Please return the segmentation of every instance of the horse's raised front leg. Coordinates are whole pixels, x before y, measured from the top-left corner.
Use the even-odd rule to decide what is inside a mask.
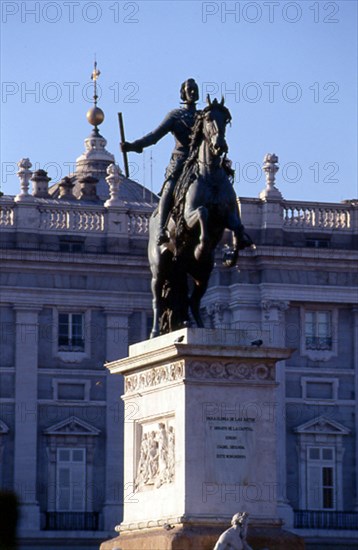
[[[225,265],[229,267],[233,267],[237,263],[239,250],[242,250],[253,245],[253,242],[249,235],[245,232],[244,226],[242,225],[240,216],[238,210],[234,209],[228,219],[227,228],[233,232],[233,249],[225,253],[223,260]]]

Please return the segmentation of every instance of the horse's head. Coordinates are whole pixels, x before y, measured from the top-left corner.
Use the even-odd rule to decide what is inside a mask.
[[[211,153],[215,156],[220,156],[228,151],[228,147],[225,138],[226,126],[231,120],[231,116],[229,110],[224,105],[224,97],[219,103],[216,98],[211,102],[209,94],[207,97],[207,105],[202,112],[203,122],[203,133],[204,137],[208,143]]]

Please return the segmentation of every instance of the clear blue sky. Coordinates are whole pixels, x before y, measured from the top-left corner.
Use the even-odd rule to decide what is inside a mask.
[[[83,140],[91,132],[85,114],[90,105],[93,58],[96,53],[100,75],[101,97],[99,104],[107,115],[100,131],[108,141],[107,149],[115,154],[117,162],[123,167],[118,148],[119,137],[117,112],[123,110],[127,139],[132,141],[156,127],[168,111],[179,105],[179,88],[182,81],[193,76],[200,85],[201,107],[207,91],[218,97],[223,93],[233,118],[232,127],[228,129],[229,154],[237,169],[235,189],[238,195],[256,197],[265,184],[260,169],[264,155],[274,151],[279,157],[281,168],[277,176],[278,186],[286,199],[336,201],[357,197],[357,4],[354,0],[318,1],[163,1],[2,1],[1,5],[1,75],[2,85],[1,108],[1,146],[2,190],[7,194],[16,194],[19,187],[15,164],[21,157],[29,157],[35,168],[46,167],[54,182],[69,173],[76,159],[84,150]],[[153,157],[153,191],[159,191],[174,139],[169,135],[151,149]],[[130,154],[134,179],[151,186],[150,149],[144,155]]]

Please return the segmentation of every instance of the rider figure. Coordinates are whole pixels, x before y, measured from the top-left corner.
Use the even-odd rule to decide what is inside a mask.
[[[143,149],[156,143],[163,137],[171,131],[175,139],[175,146],[171,156],[170,162],[166,170],[164,183],[160,194],[161,198],[158,207],[159,225],[159,231],[156,244],[160,245],[169,241],[166,227],[170,212],[173,205],[173,197],[174,189],[189,153],[190,139],[191,132],[197,115],[196,104],[199,98],[199,92],[197,83],[192,78],[187,80],[181,85],[180,96],[183,103],[183,107],[171,111],[156,129],[143,137],[133,142],[125,142],[121,144],[122,151],[126,152],[133,151],[141,154]]]

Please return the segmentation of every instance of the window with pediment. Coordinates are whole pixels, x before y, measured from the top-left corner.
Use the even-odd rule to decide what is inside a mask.
[[[77,417],[73,416],[46,429],[44,434],[47,439],[48,473],[48,511],[65,512],[90,512],[93,504],[93,496],[91,492],[93,488],[93,461],[97,438],[101,431]]]
[[[341,510],[343,506],[342,481],[343,475],[344,437],[351,431],[337,422],[322,416],[309,421],[295,429],[298,436],[299,464],[299,510],[317,510],[326,511]]]

